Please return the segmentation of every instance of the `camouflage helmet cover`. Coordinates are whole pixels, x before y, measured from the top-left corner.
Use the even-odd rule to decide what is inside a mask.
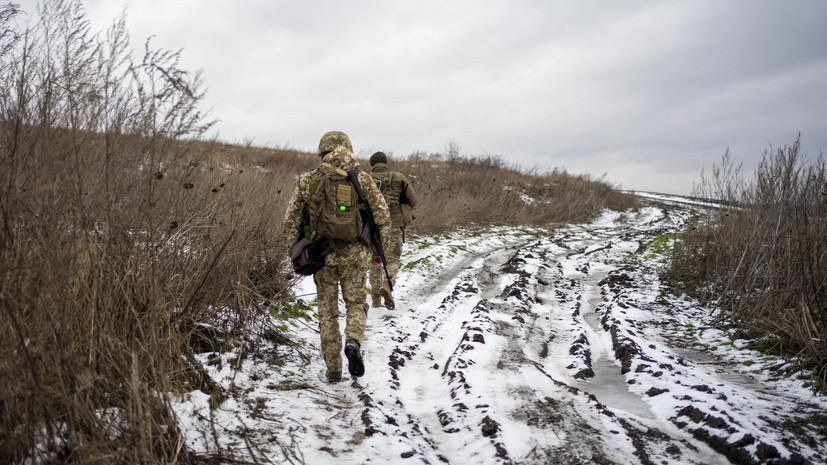
[[[317,155],[323,155],[333,150],[338,146],[343,146],[352,152],[352,145],[350,139],[346,134],[340,131],[329,131],[322,136],[320,140]]]

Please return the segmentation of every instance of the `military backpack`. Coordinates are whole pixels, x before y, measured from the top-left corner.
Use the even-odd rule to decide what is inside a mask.
[[[383,195],[388,205],[393,223],[393,227],[407,227],[411,225],[414,219],[412,209],[406,196],[408,182],[399,173],[391,171],[372,172],[371,174],[378,188]]]
[[[343,249],[350,243],[360,238],[363,230],[363,222],[358,206],[359,201],[357,193],[348,177],[347,172],[328,163],[323,163],[311,172],[309,187],[310,198],[308,202],[308,209],[310,236],[315,238],[327,252]]]

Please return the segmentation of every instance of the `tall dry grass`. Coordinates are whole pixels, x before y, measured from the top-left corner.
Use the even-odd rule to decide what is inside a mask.
[[[192,357],[192,344],[204,322],[229,334],[243,334],[249,323],[263,314],[262,295],[276,299],[286,294],[290,279],[277,233],[283,211],[278,190],[294,181],[289,175],[245,166],[231,148],[217,143],[193,143],[211,124],[197,107],[202,97],[200,77],[180,68],[178,53],[154,49],[149,42],[137,57],[129,45],[123,17],[104,36],[91,34],[80,1],[45,1],[37,21],[21,30],[16,19],[20,12],[13,4],[0,7],[0,258],[0,463],[152,463],[193,461],[171,411],[169,394],[194,387],[213,390]],[[207,163],[219,155],[224,163]]]
[[[181,68],[178,53],[155,49],[148,41],[139,54],[130,47],[123,16],[104,34],[92,34],[79,0],[46,0],[35,22],[17,21],[20,10],[11,4],[0,7],[0,334],[0,463],[196,463],[210,458],[189,452],[170,405],[174,394],[198,388],[213,395],[216,402],[233,391],[212,382],[193,356],[198,350],[216,350],[216,333],[245,352],[251,329],[266,327],[267,318],[290,293],[292,280],[280,234],[284,211],[299,174],[319,164],[317,156],[292,150],[239,146],[200,140],[212,123],[198,108],[203,95],[200,77]],[[605,182],[559,171],[543,174],[521,172],[495,157],[466,157],[412,156],[391,165],[411,178],[421,198],[413,233],[428,233],[471,224],[547,224],[587,220],[605,206],[629,207],[635,199],[617,192]]]
[[[728,153],[696,190],[699,197],[721,199],[726,206],[707,218],[701,218],[684,234],[677,250],[668,276],[703,298],[717,304],[719,321],[737,327],[753,337],[763,338],[781,353],[800,356],[815,368],[815,375],[823,390],[827,376],[827,232],[827,175],[823,155],[809,162],[800,154],[800,136],[792,145],[765,150],[761,163],[751,177],[734,163]]]
[[[460,226],[481,225],[549,225],[587,221],[593,218],[604,208],[625,209],[638,206],[634,195],[621,193],[606,181],[594,179],[587,175],[571,175],[560,169],[544,173],[523,170],[518,167],[508,165],[502,158],[495,156],[467,156],[437,153],[428,155],[414,154],[398,161],[389,159],[391,169],[402,172],[409,178],[421,198],[412,231],[430,233],[442,231]],[[369,166],[367,162],[362,162],[362,166]]]

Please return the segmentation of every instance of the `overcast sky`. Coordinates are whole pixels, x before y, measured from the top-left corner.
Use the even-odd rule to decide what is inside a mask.
[[[687,194],[729,146],[733,158],[753,168],[766,148],[790,145],[801,132],[803,151],[814,160],[827,144],[827,2],[821,0],[694,0],[690,1],[542,0],[475,1],[469,0],[322,1],[240,0],[85,0],[85,6],[94,31],[103,31],[125,9],[133,48],[140,51],[151,34],[156,48],[183,50],[183,67],[201,71],[208,91],[204,107],[218,121],[213,134],[223,141],[314,150],[322,133],[336,129],[350,134],[356,152],[365,158],[378,149],[400,157],[416,151],[443,152],[453,140],[465,155],[496,155],[523,168],[554,169],[601,177],[624,189]],[[17,1],[30,12],[36,0]]]

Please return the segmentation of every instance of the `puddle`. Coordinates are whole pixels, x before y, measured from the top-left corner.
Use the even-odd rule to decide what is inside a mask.
[[[718,359],[708,353],[687,348],[673,350],[676,355],[683,358],[687,361],[694,364],[703,365],[714,370],[710,374],[719,380],[721,384],[732,385],[758,392],[768,394],[773,393],[754,379],[736,371],[729,370],[727,366]]]
[[[505,286],[501,286],[502,276],[491,272],[491,271],[485,268],[478,273],[478,282],[480,286],[480,294],[483,299],[490,299],[495,297],[501,293],[504,287]]]
[[[480,291],[480,296],[484,299],[490,299],[500,295],[505,287],[503,282],[502,275],[499,271],[502,267],[511,257],[516,249],[509,247],[486,256],[483,265],[478,274],[477,279]]]
[[[597,338],[607,337],[600,322],[601,315],[595,312],[595,308],[602,302],[599,289],[596,285],[586,283],[584,287],[585,302],[581,309],[584,320],[593,334],[590,338],[592,354],[592,368],[595,374],[593,378],[577,381],[577,387],[593,395],[603,404],[613,410],[621,410],[639,417],[650,419],[655,419],[654,414],[647,403],[637,394],[629,390],[625,377],[621,373],[621,368],[618,362],[607,351],[603,344],[595,344]],[[595,283],[600,280],[595,279]]]
[[[593,395],[602,403],[614,411],[621,410],[642,418],[655,419],[653,412],[645,401],[638,395],[630,391],[625,379],[620,373],[620,366],[614,362],[602,357],[600,360],[593,360],[592,366],[595,376],[591,379],[580,381],[577,387]]]

